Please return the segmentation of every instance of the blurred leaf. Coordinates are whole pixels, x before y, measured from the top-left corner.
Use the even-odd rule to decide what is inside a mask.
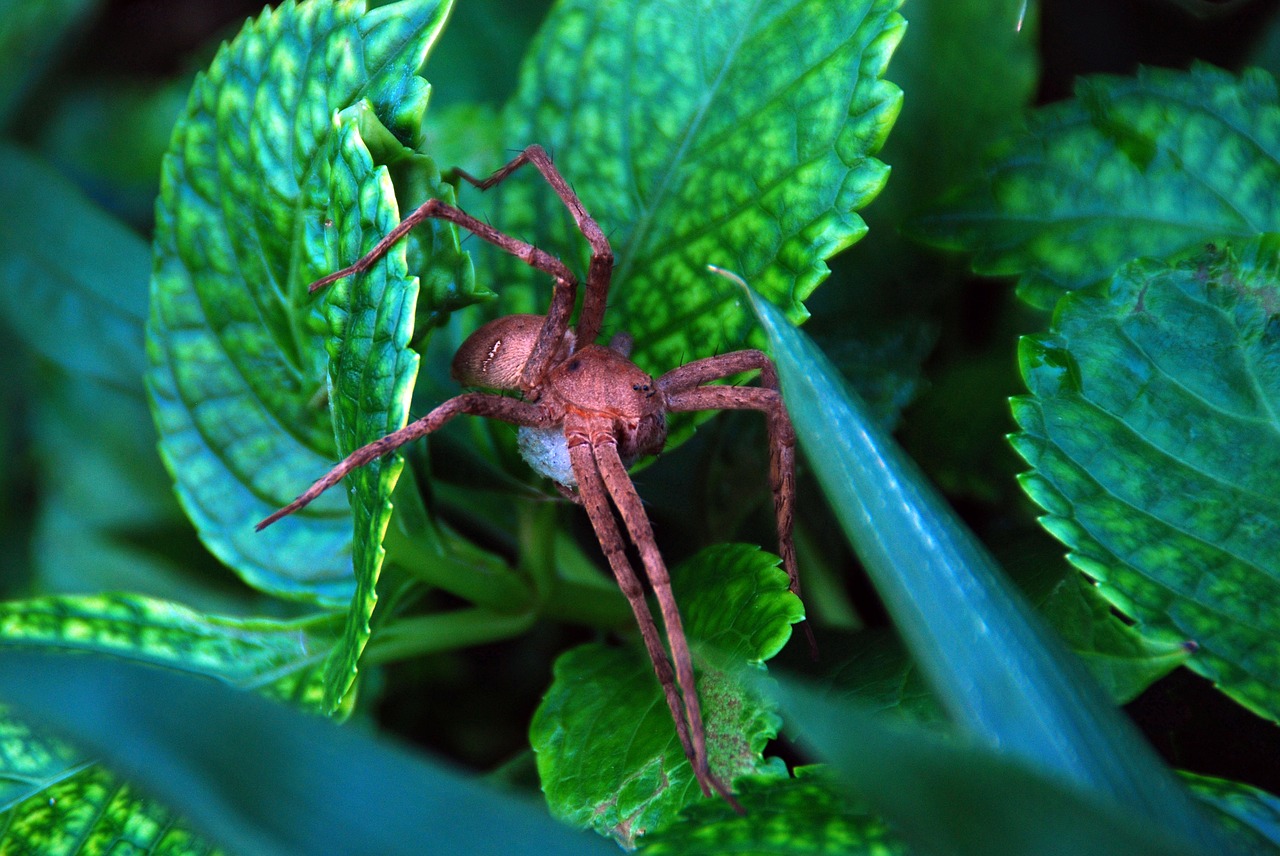
[[[320,615],[294,620],[228,617],[202,614],[176,603],[127,594],[104,594],[92,596],[62,596],[0,602],[0,649],[44,649],[110,654],[130,660],[167,666],[172,669],[218,678],[232,684],[315,709],[321,708],[320,668],[331,647],[339,623],[335,615]]]
[[[653,666],[641,647],[611,648],[592,643],[566,652],[555,662],[554,679],[529,728],[544,792],[553,814],[577,826],[590,827],[629,846],[647,832],[669,824],[681,808],[703,798],[679,740]],[[762,758],[765,743],[777,734],[779,722],[771,707],[726,670],[736,669],[745,664],[763,670],[762,662],[774,656],[790,637],[790,626],[804,617],[801,603],[788,589],[788,580],[776,557],[745,545],[722,545],[704,550],[671,570],[672,585],[691,646],[707,653],[700,659],[699,687],[711,768],[726,784],[748,773],[786,777],[779,760]]]
[[[830,762],[837,774],[919,852],[982,856],[1074,856],[1080,854],[1125,856],[1222,853],[1214,836],[1202,844],[1131,810],[1099,792],[1084,789],[1049,771],[991,747],[967,744],[925,727],[880,717],[859,706],[829,702],[796,682],[782,682],[778,695],[790,722],[805,745]]]
[[[58,173],[15,146],[0,141],[0,265],[0,314],[6,325],[26,346],[74,376],[92,378],[139,396],[145,363],[143,351],[143,320],[146,310],[146,285],[150,269],[145,241],[95,205]]]
[[[814,471],[848,538],[862,560],[906,644],[949,715],[965,732],[1040,770],[1192,841],[1217,842],[1213,831],[1196,812],[1189,796],[1132,726],[1111,705],[1080,666],[1042,626],[984,548],[961,523],[895,444],[879,429],[808,338],[748,288],[748,295],[770,339],[790,414],[806,457],[824,463]]]
[[[416,854],[427,852],[586,854],[609,852],[613,845],[564,829],[533,804],[495,792],[391,743],[208,681],[99,658],[22,655],[0,653],[0,696],[20,707],[27,718],[62,730],[113,769],[189,818],[191,823],[235,853],[257,856],[302,856],[339,853]]]
[[[1280,390],[1275,241],[1248,243],[1239,253],[1210,253],[1177,266],[1145,261],[1127,266],[1105,287],[1066,297],[1056,311],[1052,334],[1022,340],[1021,361],[1030,396],[1015,399],[1014,413],[1022,430],[1014,445],[1033,468],[1022,480],[1028,492],[1047,512],[1043,525],[1071,548],[1070,560],[1099,582],[1098,590],[1154,640],[1185,642],[1197,650],[1187,664],[1255,712],[1280,719],[1280,581],[1280,502],[1280,444],[1275,441]]]
[[[30,86],[43,72],[59,48],[67,42],[69,36],[82,27],[100,4],[97,0],[3,0],[0,4],[0,126],[9,126],[16,108]]]
[[[1184,772],[1182,776],[1194,794],[1217,813],[1219,822],[1236,836],[1236,841],[1249,852],[1274,854],[1280,851],[1280,799],[1274,795],[1248,785]]]
[[[1175,640],[1147,637],[1112,613],[1109,604],[1093,585],[1074,574],[1061,582],[1040,608],[1046,619],[1063,637],[1069,648],[1080,657],[1093,676],[1117,703],[1124,704],[1133,700],[1150,685],[1187,661],[1194,653],[1186,645]]]
[[[40,128],[39,146],[43,154],[59,167],[90,195],[118,215],[141,227],[152,222],[161,164],[173,127],[183,108],[191,82],[190,76],[158,85],[129,80],[82,80],[45,109],[50,113],[47,124]]]
[[[835,5],[819,0],[753,5],[724,1],[695,5],[667,0],[602,5],[577,0],[560,3],[548,18],[523,69],[520,90],[506,111],[508,145],[544,144],[610,239],[617,259],[609,323],[636,335],[635,359],[657,373],[685,361],[742,346],[750,330],[749,316],[730,291],[707,280],[701,270],[710,261],[740,267],[794,319],[806,316],[802,302],[828,273],[824,259],[860,238],[866,228],[853,211],[870,202],[884,184],[888,169],[874,158],[898,113],[902,92],[880,77],[905,28],[894,0],[867,0]],[[506,196],[533,191],[532,183],[505,192],[500,227],[581,260],[587,252],[551,193],[537,187],[537,205],[505,203]]]
[[[345,604],[352,594],[352,517],[338,491],[259,535],[252,526],[330,467],[338,452],[386,433],[386,425],[404,421],[411,357],[403,355],[404,329],[412,324],[403,244],[377,270],[315,300],[306,295],[306,284],[359,255],[399,213],[386,177],[354,188],[348,170],[371,165],[348,134],[341,154],[335,148],[334,112],[368,99],[387,126],[401,131],[420,118],[427,84],[415,76],[448,8],[433,0],[404,0],[361,16],[362,4],[287,4],[249,24],[197,80],[166,157],[157,212],[148,380],[164,458],[178,485],[179,497],[211,550],[253,585],[279,596]],[[361,409],[358,428],[346,416],[335,444],[333,425],[321,407],[331,379],[330,400]],[[399,465],[395,460],[360,476],[361,485],[376,484],[383,505]],[[348,342],[349,359],[331,374],[322,340],[331,335],[339,352],[347,335],[372,337],[362,343]],[[390,286],[398,294],[385,315],[370,311],[370,296]],[[367,407],[373,389],[403,393]],[[369,568],[375,549],[360,556],[364,583],[371,587]],[[361,365],[371,389],[345,373]],[[382,533],[370,522],[360,537],[377,539]],[[326,152],[343,159],[335,175]],[[345,211],[355,193],[360,209]],[[380,363],[398,353],[395,367]]]
[[[30,727],[0,704],[0,853],[56,856],[118,852],[201,856],[218,852],[192,832],[185,822],[97,765],[85,761],[71,745]]]
[[[836,856],[865,853],[886,856],[908,853],[905,846],[883,821],[855,804],[825,770],[802,768],[797,779],[755,779],[750,777],[739,780],[737,796],[747,815],[739,815],[723,800],[707,800],[690,805],[681,815],[681,822],[644,838],[639,851],[646,856],[668,853],[683,856],[717,856],[728,853],[775,854],[830,854]]]
[[[1101,76],[1079,80],[1075,99],[1036,110],[1025,130],[1006,139],[989,154],[984,177],[957,191],[913,225],[921,237],[933,243],[974,253],[974,269],[986,275],[1021,275],[1020,295],[1039,308],[1050,308],[1063,292],[1107,279],[1123,263],[1140,256],[1165,257],[1194,250],[1213,240],[1280,230],[1280,213],[1273,189],[1280,180],[1280,102],[1274,77],[1254,68],[1238,76],[1198,63],[1188,73],[1145,68],[1132,78]]]

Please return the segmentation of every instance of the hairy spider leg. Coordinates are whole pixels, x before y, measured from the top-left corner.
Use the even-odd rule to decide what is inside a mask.
[[[522,372],[523,386],[521,391],[528,395],[537,388],[567,329],[576,298],[577,278],[559,259],[528,243],[504,234],[452,205],[436,199],[430,199],[409,214],[368,252],[354,263],[317,280],[309,285],[309,291],[314,292],[342,278],[366,271],[410,231],[429,218],[441,219],[464,228],[534,268],[551,275],[555,281],[552,298],[541,333]]]
[[[670,710],[682,748],[697,773],[698,764],[688,725],[685,703],[677,692],[676,679],[657,626],[647,604],[641,583],[625,553],[625,543],[615,521],[606,489],[587,438],[582,434],[569,440],[569,454],[579,489],[574,499],[584,507],[613,573],[635,616],[641,635]],[[707,785],[699,780],[704,794],[709,794]]]
[[[664,395],[668,412],[710,410],[756,410],[765,414],[770,450],[770,485],[774,502],[780,556],[789,580],[790,590],[798,597],[802,596],[793,537],[795,494],[795,434],[779,392],[776,368],[767,355],[757,350],[741,350],[694,361],[662,375],[657,382]],[[756,387],[715,385],[711,382],[753,370],[759,370],[761,386]],[[811,654],[816,660],[817,648],[811,625],[806,621],[804,626]]]
[[[553,421],[545,409],[535,404],[516,399],[483,393],[465,393],[444,402],[421,418],[354,451],[289,504],[276,511],[255,525],[255,530],[260,531],[280,519],[306,506],[352,471],[388,454],[409,442],[432,433],[456,416],[465,414],[492,418],[518,425],[533,427],[547,427]]]
[[[591,344],[598,338],[603,322],[614,263],[614,256],[606,236],[598,224],[586,211],[577,195],[554,165],[548,153],[540,145],[534,144],[527,147],[508,163],[485,179],[478,179],[457,167],[452,173],[483,191],[497,185],[525,164],[532,164],[550,185],[568,210],[591,249],[591,253],[582,308],[576,331],[579,345]]]
[[[670,579],[641,500],[633,485],[617,450],[616,440],[609,425],[597,423],[589,434],[590,451],[608,493],[636,547],[658,603],[684,704],[693,745],[690,760],[703,793],[710,795],[708,786],[722,796],[740,814],[743,810],[724,784],[710,772],[705,733],[690,651],[679,611],[671,588]],[[582,442],[582,433],[575,437],[566,430],[570,441]]]

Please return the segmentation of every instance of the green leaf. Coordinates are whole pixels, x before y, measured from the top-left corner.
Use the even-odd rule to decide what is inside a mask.
[[[107,659],[4,653],[0,653],[0,695],[21,709],[28,720],[59,729],[128,780],[189,819],[190,823],[234,853],[256,856],[305,856],[340,853],[413,854],[464,851],[482,856],[519,852],[569,855],[609,853],[612,845],[557,825],[534,803],[496,792],[386,740],[209,681]]]
[[[151,315],[148,327],[149,385],[164,458],[191,519],[212,551],[251,584],[280,596],[343,604],[352,596],[352,519],[337,490],[310,506],[310,511],[257,534],[252,526],[329,468],[339,452],[386,433],[386,426],[404,419],[407,394],[367,406],[372,391],[402,390],[412,357],[400,353],[413,314],[405,309],[413,282],[404,276],[405,247],[397,248],[377,271],[315,300],[304,286],[372,246],[374,232],[399,218],[386,173],[371,184],[351,171],[369,165],[353,134],[334,122],[334,113],[368,98],[383,123],[412,142],[425,104],[426,83],[415,75],[442,24],[449,5],[431,0],[403,0],[363,15],[363,3],[285,5],[249,24],[197,80],[164,162],[155,241]],[[387,492],[399,463],[390,462],[361,480]],[[322,405],[327,392],[337,411],[351,406],[360,412],[339,414],[338,440]],[[369,316],[370,297],[392,288],[387,312]],[[376,547],[360,549],[361,575],[369,586]],[[327,340],[345,359],[337,374],[327,371]],[[369,521],[361,538],[377,540],[377,524]],[[342,208],[359,196],[359,210]]]
[[[709,800],[690,805],[681,815],[681,822],[647,836],[638,851],[646,855],[679,854],[683,856],[717,856],[728,853],[775,854],[829,854],[833,856],[861,853],[889,856],[907,853],[906,847],[881,819],[852,802],[824,769],[804,768],[796,771],[800,778],[783,780],[746,778],[739,780],[737,797],[747,814],[739,816],[726,802]]]
[[[1243,852],[1262,853],[1280,853],[1280,798],[1246,784],[1182,772],[1182,776],[1196,796],[1211,807],[1222,825],[1234,834]]]
[[[219,852],[192,832],[184,821],[99,766],[85,761],[71,745],[28,726],[5,706],[0,706],[0,853],[37,853],[50,856],[123,852],[142,854],[164,853],[173,856],[200,856]]]
[[[95,0],[3,0],[0,4],[0,126],[9,126],[16,109],[32,84],[45,70],[46,66],[74,32],[82,27],[101,4]]]
[[[321,708],[320,669],[332,644],[336,623],[334,615],[321,615],[295,620],[228,617],[202,614],[175,603],[129,594],[76,595],[0,602],[0,649],[45,649],[106,654],[210,677],[314,709]]]
[[[1075,654],[1081,658],[1094,677],[1118,704],[1129,703],[1153,683],[1187,661],[1193,652],[1188,646],[1174,640],[1147,637],[1115,615],[1106,599],[1095,588],[1078,575],[1073,574],[1060,582],[1041,606],[1041,611]]]
[[[836,704],[795,681],[780,682],[778,696],[803,745],[828,761],[848,786],[912,845],[912,852],[956,854],[960,856],[1072,856],[1083,853],[1118,856],[1188,856],[1227,853],[1211,827],[1200,840],[1134,812],[1097,791],[1088,790],[1012,754],[939,733],[935,727],[887,719],[855,704]]]
[[[149,269],[146,242],[95,205],[56,171],[12,144],[0,143],[0,306],[5,325],[22,343],[70,374],[93,379],[139,395],[144,368],[143,326],[146,310],[146,285]]]
[[[642,834],[670,823],[681,808],[703,797],[682,748],[651,662],[641,647],[611,648],[592,643],[566,652],[555,663],[554,678],[529,728],[544,793],[553,814],[577,826],[590,827],[629,846]],[[747,545],[724,545],[707,549],[671,570],[672,584],[691,645],[700,652],[698,690],[702,705],[711,768],[727,783],[744,774],[785,775],[777,760],[761,757],[765,743],[777,734],[779,722],[771,707],[732,673],[745,664],[758,668],[781,649],[790,635],[790,626],[804,617],[801,603],[788,589],[788,580],[775,557]]]
[[[1187,666],[1213,680],[1237,701],[1273,720],[1280,718],[1280,564],[1280,442],[1276,441],[1280,395],[1276,315],[1278,282],[1273,265],[1275,241],[1249,243],[1239,254],[1215,252],[1176,266],[1152,261],[1128,265],[1106,287],[1068,296],[1057,309],[1051,334],[1023,339],[1020,357],[1030,396],[1014,400],[1014,414],[1022,430],[1013,445],[1034,469],[1024,477],[1024,488],[1046,510],[1045,527],[1071,548],[1070,560],[1099,582],[1099,590],[1151,639],[1183,642],[1197,649]]]
[[[1140,256],[1163,257],[1195,250],[1214,239],[1248,237],[1280,229],[1280,212],[1273,189],[1280,180],[1280,99],[1274,78],[1256,68],[1238,76],[1198,63],[1188,73],[1145,68],[1132,78],[1101,76],[1080,80],[1074,99],[1042,108],[1030,116],[1026,129],[1008,138],[990,152],[983,177],[946,198],[937,209],[914,223],[919,236],[936,244],[975,252],[974,269],[988,275],[1021,275],[1020,294],[1033,305],[1049,309],[1063,292],[1104,280],[1125,262]]]
[[[1215,842],[1217,837],[1197,813],[1191,799],[1132,726],[1113,707],[1081,667],[1042,626],[984,548],[962,524],[904,454],[875,423],[810,340],[768,303],[746,290],[771,342],[787,405],[806,457],[821,464],[814,471],[848,539],[862,560],[906,644],[950,717],[967,733],[1040,770],[1191,840]]]
[[[901,91],[880,78],[905,28],[895,0],[867,0],[838,4],[813,0],[743,3],[730,0],[696,4],[665,0],[613,5],[576,0],[560,3],[548,18],[524,67],[519,92],[506,109],[508,146],[542,143],[610,238],[617,259],[608,324],[635,334],[637,362],[654,372],[742,345],[751,330],[749,315],[729,290],[707,280],[702,270],[709,261],[739,267],[795,320],[806,316],[802,302],[828,273],[825,259],[860,238],[866,227],[854,212],[875,197],[887,178],[887,167],[874,158],[899,111]],[[580,260],[587,254],[552,193],[537,188],[537,215],[524,205],[504,203],[500,224],[506,230]]]

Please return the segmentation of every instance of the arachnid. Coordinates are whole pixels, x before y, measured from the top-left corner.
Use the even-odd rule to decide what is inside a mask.
[[[674,720],[678,736],[704,794],[715,791],[738,808],[726,786],[711,772],[691,656],[664,562],[639,497],[627,473],[627,466],[641,456],[659,454],[666,440],[666,414],[679,411],[756,410],[766,415],[770,452],[770,483],[774,497],[780,552],[793,592],[800,594],[792,539],[795,435],[778,390],[776,369],[764,352],[743,350],[698,360],[653,378],[628,359],[631,337],[617,334],[607,347],[597,343],[614,265],[608,240],[541,147],[534,144],[486,180],[456,174],[482,190],[495,186],[524,164],[533,164],[565,204],[592,250],[577,327],[570,327],[578,280],[562,262],[530,244],[504,234],[449,204],[431,199],[414,211],[360,260],[311,284],[312,291],[369,268],[411,229],[430,217],[450,221],[555,278],[547,315],[509,315],[484,324],[461,345],[452,363],[453,376],[464,386],[520,392],[521,398],[469,391],[443,403],[422,418],[352,453],[291,503],[257,524],[262,528],[308,504],[351,471],[437,429],[460,413],[493,418],[519,426],[520,447],[536,470],[554,480],[562,492],[586,510],[603,551],[633,611]],[[614,509],[634,544],[659,606],[671,655],[669,659],[615,518]],[[759,387],[726,386],[712,382],[758,370]]]

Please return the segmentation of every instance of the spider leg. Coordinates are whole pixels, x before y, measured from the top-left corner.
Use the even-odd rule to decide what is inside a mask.
[[[569,447],[571,462],[579,484],[578,500],[585,508],[607,560],[624,595],[632,608],[646,648],[665,696],[684,752],[696,769],[697,761],[691,740],[683,702],[677,692],[675,676],[664,648],[655,622],[647,604],[641,583],[625,554],[625,544],[614,519],[607,492],[587,440],[582,437],[577,444]]]
[[[421,418],[354,451],[293,501],[262,520],[254,528],[259,531],[280,519],[306,506],[329,488],[341,481],[347,474],[391,452],[407,443],[431,433],[456,416],[464,414],[483,416],[521,425],[544,427],[552,422],[542,407],[520,400],[482,393],[467,393],[445,401]]]
[[[582,345],[593,343],[599,335],[606,306],[614,259],[607,237],[597,223],[586,211],[577,195],[554,165],[549,155],[540,145],[533,144],[527,147],[508,163],[485,179],[477,179],[461,169],[455,169],[453,173],[483,191],[497,185],[525,164],[532,164],[551,186],[572,216],[579,230],[590,245],[591,253],[583,305],[577,329],[578,342]]]
[[[741,815],[744,811],[723,783],[711,773],[707,753],[705,732],[692,664],[692,658],[665,564],[657,547],[647,515],[617,451],[616,440],[611,432],[592,432],[591,449],[601,477],[636,547],[658,602],[683,699],[693,746],[693,754],[690,759],[702,791],[709,796],[709,787],[717,792]]]
[[[707,410],[744,409],[761,411],[766,415],[770,450],[770,486],[773,494],[780,555],[789,579],[790,589],[798,598],[801,593],[793,536],[795,493],[795,433],[779,393],[776,369],[767,355],[757,350],[743,350],[698,360],[664,374],[658,381],[669,412]],[[741,387],[706,384],[751,370],[760,370],[760,387]],[[811,626],[806,622],[804,626],[812,655],[816,658],[817,648]]]

